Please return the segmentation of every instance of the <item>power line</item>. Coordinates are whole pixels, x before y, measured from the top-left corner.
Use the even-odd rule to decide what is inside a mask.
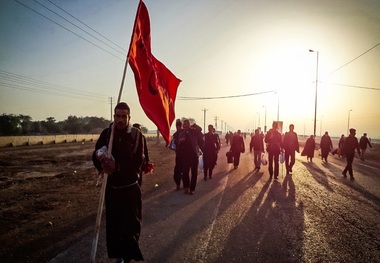
[[[332,74],[344,67],[351,63],[362,56],[370,51],[380,45],[380,43],[378,43],[366,51],[355,58],[348,62],[342,66],[331,72],[328,74]]]
[[[375,88],[360,86],[351,85],[343,84],[335,83],[331,83],[329,84],[340,86],[350,87],[354,88],[363,89],[375,90],[380,91],[380,88]]]
[[[39,80],[12,73],[6,71],[0,70],[0,77],[4,80],[10,80],[13,82],[21,82],[25,84],[30,84],[42,87],[48,87],[49,89],[50,90],[55,87],[59,89],[63,88],[65,90],[70,92],[71,93],[80,93],[88,96],[99,97],[104,97],[105,95],[97,93],[89,92],[84,92],[80,90],[69,88],[65,86],[54,84],[47,82]]]
[[[234,95],[226,96],[222,96],[216,97],[218,96],[212,97],[177,97],[177,100],[204,100],[221,99],[227,99],[232,98],[243,97],[259,95],[269,93],[273,93],[277,91],[275,90],[271,91],[267,91],[255,93],[248,94]]]
[[[127,51],[126,49],[113,42],[113,41],[108,38],[100,33],[96,30],[91,27],[65,10],[56,4],[49,0],[46,0],[68,15],[76,20],[80,23],[88,28],[102,37],[114,45],[119,48],[126,53]]]
[[[15,0],[16,2],[25,7],[36,13],[41,16],[55,24],[66,30],[80,38],[98,48],[104,51],[118,59],[122,61],[125,61],[125,59],[123,59],[110,52],[96,44],[78,34],[55,21],[42,14],[41,13],[26,5],[17,0]]]
[[[45,94],[49,94],[59,96],[74,97],[88,100],[103,101],[105,100],[106,95],[103,95],[94,93],[75,90],[66,87],[45,82],[15,74],[1,70],[0,71],[0,86],[7,88],[24,90],[36,92]]]
[[[107,43],[80,27],[70,21],[54,11],[46,6],[42,4],[36,0],[33,1],[37,3],[46,9],[53,13],[59,17],[63,19],[80,30],[84,32],[94,38],[107,46],[117,52],[121,54],[121,55],[125,55],[125,52],[121,52],[118,50],[114,48]]]

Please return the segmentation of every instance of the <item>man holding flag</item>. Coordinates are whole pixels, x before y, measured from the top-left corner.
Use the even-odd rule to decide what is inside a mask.
[[[138,184],[138,179],[143,161],[143,156],[144,146],[142,134],[138,129],[131,126],[130,121],[130,109],[128,105],[122,102],[117,104],[114,110],[114,122],[110,127],[103,130],[96,144],[92,159],[95,166],[99,172],[103,172],[108,174],[105,195],[106,217],[106,234],[108,257],[119,259],[115,262],[128,262],[132,259],[137,261],[144,260],[138,244],[141,229],[142,209],[141,190]],[[112,157],[98,150],[107,145],[112,148]]]
[[[108,143],[108,152],[113,155],[99,158],[95,157],[95,150],[93,158],[94,164],[98,170],[106,173],[101,193],[96,229],[96,233],[93,244],[92,257],[92,262],[95,262],[96,248],[100,222],[103,197],[105,191],[107,246],[109,258],[117,258],[117,262],[129,262],[133,259],[137,261],[144,260],[138,244],[141,228],[141,191],[137,181],[137,176],[140,171],[142,162],[143,144],[141,132],[130,126],[130,109],[126,103],[119,103],[122,91],[127,66],[126,62],[117,105],[115,109],[113,129],[105,129],[100,136],[96,146],[97,150]],[[127,60],[134,72],[136,87],[140,103],[145,113],[157,126],[168,146],[170,139],[170,127],[175,117],[174,106],[177,91],[180,81],[159,61],[155,58],[151,52],[150,23],[148,11],[144,3],[140,0],[135,20],[130,46],[128,51]]]

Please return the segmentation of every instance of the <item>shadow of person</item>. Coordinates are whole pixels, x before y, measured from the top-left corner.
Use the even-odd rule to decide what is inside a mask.
[[[295,201],[295,185],[291,174],[286,174],[286,175],[283,181],[282,185],[282,189],[283,191],[285,196],[290,200]]]

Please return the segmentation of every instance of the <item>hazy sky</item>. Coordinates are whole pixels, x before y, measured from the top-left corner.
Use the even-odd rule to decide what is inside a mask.
[[[203,128],[205,111],[206,124],[217,122],[217,129],[221,130],[221,124],[231,130],[252,130],[254,125],[264,127],[265,123],[269,128],[273,120],[283,121],[286,128],[291,123],[295,123],[295,131],[300,135],[313,133],[317,63],[317,52],[311,53],[309,49],[318,51],[318,80],[317,135],[327,130],[333,136],[347,133],[348,124],[356,128],[358,137],[365,131],[371,138],[380,138],[380,0],[320,0],[316,1],[270,0],[145,0],[151,19],[152,53],[161,61],[182,81],[178,89],[176,105],[176,117],[192,117]],[[34,120],[44,120],[49,117],[55,117],[57,121],[64,120],[71,114],[78,117],[93,116],[111,118],[110,97],[117,101],[127,51],[139,0],[34,0],[2,0],[0,6],[0,113],[29,115]],[[156,130],[155,126],[144,114],[138,101],[132,70],[128,67],[122,98],[131,106],[132,122],[139,122],[150,130]],[[184,100],[185,97],[226,97],[242,95],[234,98],[199,100]]]

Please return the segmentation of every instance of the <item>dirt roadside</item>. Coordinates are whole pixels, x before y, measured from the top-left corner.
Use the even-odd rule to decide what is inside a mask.
[[[92,164],[91,155],[95,145],[92,141],[87,143],[77,143],[28,146],[13,148],[0,148],[0,241],[2,245],[0,249],[0,257],[2,262],[45,262],[86,234],[93,231],[99,199],[100,187],[95,187],[97,176]],[[165,147],[164,143],[157,144],[153,142],[148,142],[151,160],[155,163],[154,173],[144,176],[142,191],[145,197],[154,190],[156,184],[160,185],[171,180],[171,173],[174,163],[174,152]]]

